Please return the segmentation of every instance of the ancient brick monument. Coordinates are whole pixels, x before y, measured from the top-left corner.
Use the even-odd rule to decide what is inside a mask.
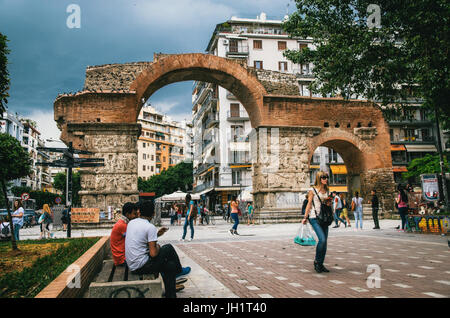
[[[72,141],[75,148],[88,150],[105,159],[105,167],[85,169],[81,171],[82,190],[80,194],[83,207],[98,207],[103,211],[109,206],[120,207],[125,201],[138,201],[137,178],[137,140],[140,134],[140,126],[136,123],[139,112],[145,100],[161,87],[178,81],[195,80],[215,83],[225,88],[235,95],[247,110],[254,132],[251,137],[253,158],[253,189],[256,217],[264,221],[274,222],[285,219],[289,213],[298,219],[300,207],[287,209],[283,207],[283,201],[309,189],[309,164],[315,149],[319,146],[326,146],[334,149],[343,157],[351,180],[349,189],[360,189],[363,198],[374,188],[382,194],[382,206],[388,211],[393,209],[394,184],[388,127],[379,108],[374,104],[362,101],[348,101],[337,98],[311,98],[298,96],[297,80],[294,75],[251,68],[232,60],[211,55],[197,53],[173,55],[154,55],[154,62],[142,62],[88,67],[83,91],[73,94],[58,95],[54,103],[54,118],[62,132],[61,139],[65,142]]]

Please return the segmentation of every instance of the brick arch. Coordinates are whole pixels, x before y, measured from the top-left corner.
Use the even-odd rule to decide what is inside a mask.
[[[328,128],[325,132],[321,133],[312,140],[309,149],[309,163],[315,150],[316,149],[321,146],[331,148],[340,154],[349,171],[354,174],[358,174],[366,170],[371,169],[385,168],[390,166],[388,162],[385,162],[378,152],[377,148],[358,137],[356,135],[342,129]]]
[[[146,100],[155,92],[162,87],[169,84],[181,81],[196,80],[217,84],[223,87],[235,95],[237,99],[241,102],[248,112],[250,120],[253,126],[258,126],[261,121],[261,110],[263,103],[263,96],[267,93],[264,87],[256,77],[245,68],[236,62],[228,59],[212,55],[197,53],[187,54],[168,55],[160,58],[146,67],[136,78],[130,85],[130,90],[135,91],[138,102],[137,115],[142,107],[142,99]]]

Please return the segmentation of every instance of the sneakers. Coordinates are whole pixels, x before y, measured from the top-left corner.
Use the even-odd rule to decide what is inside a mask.
[[[190,267],[182,267],[182,271],[176,275],[176,278],[178,278],[182,276],[188,275],[190,273],[191,269]]]
[[[238,230],[234,230],[234,235],[238,235],[240,234],[236,231]]]
[[[315,261],[314,262],[314,268],[317,273],[321,273],[322,271],[322,269],[319,264]]]
[[[324,272],[329,272],[329,270],[322,264],[320,265],[319,265],[323,273]]]
[[[188,241],[192,241],[193,239],[194,238],[189,238]]]
[[[338,228],[340,226],[337,225],[332,228]]]
[[[179,278],[181,279],[177,279],[176,282],[177,285],[184,284],[186,281],[187,283],[187,278]]]
[[[180,238],[180,239],[178,240],[182,242],[186,240],[182,238]]]
[[[234,233],[233,229],[230,229],[229,231],[231,235],[234,235]]]

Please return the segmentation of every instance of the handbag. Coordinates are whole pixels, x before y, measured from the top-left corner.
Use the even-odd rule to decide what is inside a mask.
[[[316,240],[315,240],[311,229],[309,224],[304,225],[302,223],[296,237],[294,239],[294,243],[304,246],[313,246],[316,244]]]
[[[45,214],[44,213],[39,217],[38,222],[40,224],[42,224],[45,218]]]
[[[319,214],[316,217],[320,225],[324,226],[328,226],[331,225],[334,219],[333,215],[332,208],[326,204],[323,203],[314,187],[313,189],[319,199],[320,203],[321,203],[320,210]]]

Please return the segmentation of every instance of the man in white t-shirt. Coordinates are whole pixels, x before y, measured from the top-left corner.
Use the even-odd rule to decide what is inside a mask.
[[[181,276],[186,275],[190,272],[190,267],[182,267],[178,256],[172,245],[168,244],[161,247],[157,242],[159,236],[163,235],[168,229],[164,227],[159,230],[150,222],[154,215],[154,202],[147,201],[138,204],[141,216],[128,222],[125,239],[125,256],[127,265],[132,273],[136,275],[161,273],[164,282],[166,298],[176,298],[176,279]]]
[[[341,218],[340,217],[341,211],[342,213],[343,206],[342,202],[339,196],[336,191],[334,191],[332,192],[333,200],[333,212],[334,220],[336,224],[333,228],[335,228],[339,227],[339,221],[343,223],[344,223],[345,227],[347,227],[346,221]]]

